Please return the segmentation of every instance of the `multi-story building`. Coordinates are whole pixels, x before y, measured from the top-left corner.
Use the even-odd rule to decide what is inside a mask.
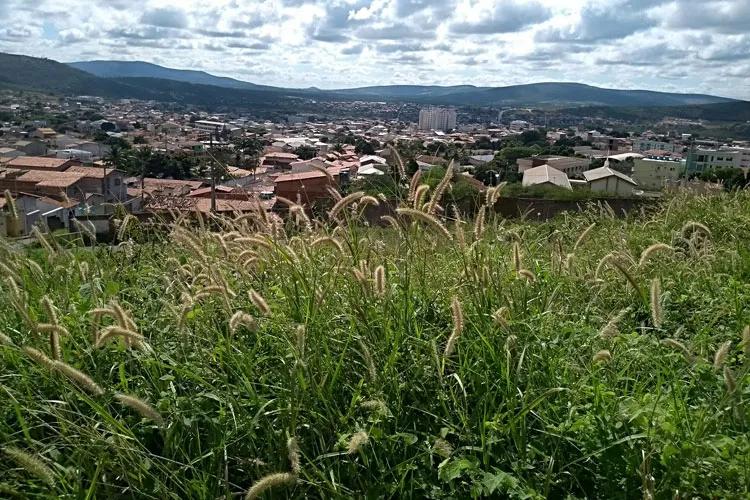
[[[746,153],[746,151],[735,149],[695,149],[694,151],[690,151],[688,155],[688,163],[687,167],[689,171],[701,171],[713,168],[742,168],[743,157]],[[750,157],[745,156],[745,158],[750,159]]]
[[[665,157],[659,158],[633,158],[633,178],[640,188],[647,191],[661,191],[669,181],[673,182],[678,180],[684,171],[685,165],[684,161],[677,159],[672,159]]]
[[[421,109],[419,117],[419,130],[440,130],[444,131],[456,129],[457,117],[457,112],[453,109],[433,107]]]
[[[633,145],[633,152],[641,152],[657,150],[662,151],[666,151],[672,153],[681,153],[683,150],[683,146],[679,144],[648,139],[633,139],[632,143]]]

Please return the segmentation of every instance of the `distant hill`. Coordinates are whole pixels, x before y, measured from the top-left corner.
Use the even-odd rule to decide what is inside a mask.
[[[459,106],[515,106],[560,107],[576,105],[625,106],[680,106],[732,102],[732,99],[700,94],[683,94],[636,90],[605,89],[578,83],[562,83],[552,82],[491,88],[468,85],[449,86],[393,85],[322,91],[316,88],[293,90],[295,92],[311,92],[322,98],[346,97],[352,99],[391,100],[430,104],[439,104]],[[292,90],[260,85],[224,77],[219,77],[200,71],[176,70],[144,62],[91,61],[70,63],[74,67],[100,77],[113,78],[155,78],[244,90],[265,90],[277,92],[288,92]]]
[[[575,83],[545,83],[494,88],[467,86],[444,87],[400,85],[337,90],[301,89],[284,89],[217,77],[201,72],[185,72],[142,63],[127,64],[123,66],[132,74],[147,73],[163,77],[101,77],[52,60],[0,53],[0,86],[68,95],[93,95],[110,98],[130,98],[187,104],[219,109],[261,109],[284,113],[298,112],[300,99],[313,99],[319,101],[369,100],[461,106],[490,107],[527,107],[565,109],[569,115],[596,116],[629,119],[659,119],[666,116],[723,121],[750,121],[747,113],[750,103],[713,96],[642,91],[604,89]],[[177,78],[205,79],[239,87],[218,86],[184,81]],[[108,66],[116,75],[118,66],[113,64]]]
[[[259,85],[230,78],[215,76],[202,71],[172,69],[145,62],[133,61],[88,61],[67,63],[69,66],[96,76],[106,78],[152,78],[172,80],[203,85],[209,85],[227,88],[251,90],[282,90],[274,87]]]

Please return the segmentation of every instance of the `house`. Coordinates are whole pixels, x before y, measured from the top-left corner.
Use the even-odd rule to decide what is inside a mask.
[[[481,166],[486,164],[494,160],[495,156],[493,155],[477,155],[469,157],[468,161],[470,165],[475,166]]]
[[[583,175],[591,191],[596,192],[605,192],[611,194],[624,196],[632,194],[633,190],[637,185],[635,181],[626,175],[610,168],[607,161],[603,167],[584,172]]]
[[[37,139],[48,140],[53,139],[57,134],[53,129],[49,128],[37,128],[37,129],[29,133],[29,137]]]
[[[336,188],[341,185],[347,184],[349,180],[349,170],[343,167],[332,167],[327,169],[334,181],[332,181],[322,172],[315,170],[309,172],[305,172],[285,174],[278,177],[275,182],[275,194],[280,197],[295,201],[299,198],[303,205],[307,205],[316,200],[332,198],[328,188]]]
[[[77,173],[57,172],[56,171],[48,172],[40,170],[30,170],[14,178],[14,184],[19,188],[12,191],[26,192],[43,195],[56,196],[63,196],[69,198],[83,198],[85,193],[84,174]]]
[[[589,168],[591,164],[591,160],[587,158],[582,158],[568,157],[549,155],[542,155],[538,156],[517,159],[518,172],[523,173],[528,170],[534,168],[544,165],[548,165],[564,173],[569,176],[580,175]]]
[[[75,163],[73,160],[56,158],[29,156],[19,156],[7,163],[7,167],[16,169],[49,171],[50,172],[56,171],[60,172],[65,170]]]
[[[56,157],[60,159],[69,159],[89,164],[93,162],[93,154],[88,151],[73,149],[66,149],[62,150],[57,150]]]
[[[648,152],[652,150],[660,150],[672,153],[681,153],[684,149],[683,145],[662,141],[647,139],[633,139],[632,143],[634,152]]]
[[[543,165],[523,171],[522,186],[547,185],[560,187],[568,190],[572,190],[572,187],[567,175],[563,172],[548,165]]]
[[[22,152],[27,156],[44,156],[47,152],[47,146],[43,143],[39,141],[17,141],[13,147],[18,150]]]
[[[641,189],[648,191],[660,191],[669,185],[678,181],[685,168],[685,163],[679,159],[672,159],[664,157],[657,158],[638,158],[634,160],[633,169],[633,177]]]
[[[267,153],[261,160],[261,165],[268,168],[278,168],[287,170],[292,169],[292,163],[296,162],[300,159],[295,153],[273,152],[271,153]]]
[[[4,148],[0,148],[0,158],[6,158],[10,159],[15,158],[19,156],[24,156],[25,154],[18,150],[13,148],[3,147]]]
[[[380,167],[383,171],[387,170],[387,159],[379,156],[373,155],[363,156],[359,161],[361,167],[372,166],[376,167]]]
[[[105,202],[125,202],[127,199],[127,189],[124,183],[124,177],[121,171],[110,168],[106,168],[79,166],[71,166],[63,173],[82,174],[85,176],[81,183],[83,191],[88,194],[104,194],[103,198]],[[104,189],[107,193],[102,193]]]
[[[162,123],[161,128],[162,132],[168,135],[173,136],[179,135],[181,131],[181,127],[177,124],[172,122],[167,122],[163,124]]]

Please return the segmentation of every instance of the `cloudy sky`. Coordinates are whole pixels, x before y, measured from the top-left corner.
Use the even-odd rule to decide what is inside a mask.
[[[47,57],[61,61],[104,59],[147,61],[174,68],[195,69],[263,84],[291,87],[339,88],[381,84],[419,84],[500,86],[543,81],[573,81],[614,88],[640,88],[669,91],[710,93],[750,100],[750,0],[102,0],[0,0],[0,51]]]

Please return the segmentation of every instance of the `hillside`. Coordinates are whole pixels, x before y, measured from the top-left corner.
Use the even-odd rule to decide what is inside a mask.
[[[691,106],[669,107],[631,107],[627,106],[619,107],[605,107],[599,106],[571,108],[560,110],[561,114],[575,115],[583,117],[597,117],[624,120],[636,122],[649,122],[658,121],[665,117],[678,118],[692,120],[702,120],[716,122],[745,122],[750,121],[750,101],[736,101],[728,103],[720,103]]]
[[[625,90],[605,89],[577,83],[541,83],[492,88],[467,85],[449,86],[394,85],[364,87],[323,91],[316,89],[298,90],[264,86],[223,77],[217,77],[201,71],[175,70],[144,62],[90,61],[69,64],[74,67],[101,77],[114,78],[155,78],[244,90],[265,90],[277,92],[312,93],[319,99],[332,100],[342,98],[413,102],[417,103],[462,106],[518,106],[557,107],[569,105],[634,106],[672,106],[695,105],[733,101],[726,98],[696,94],[682,94],[637,90]]]
[[[185,216],[170,224],[127,217],[118,230],[117,247],[82,245],[83,232],[66,249],[49,235],[23,251],[0,240],[0,437],[1,498],[257,499],[261,498],[514,499],[740,499],[748,496],[750,365],[750,194],[742,192],[710,197],[682,195],[620,219],[600,204],[541,223],[506,220],[484,205],[481,223],[464,214],[463,223],[441,222],[440,211],[403,210],[384,228],[369,227],[360,214],[369,203],[339,205],[340,222],[306,220],[303,210],[285,224],[271,214],[217,215],[211,225]]]
[[[102,78],[151,78],[172,80],[196,84],[237,89],[252,90],[283,90],[274,87],[259,85],[230,78],[215,76],[202,71],[172,69],[149,63],[134,61],[88,61],[80,62],[66,63],[70,66]]]

